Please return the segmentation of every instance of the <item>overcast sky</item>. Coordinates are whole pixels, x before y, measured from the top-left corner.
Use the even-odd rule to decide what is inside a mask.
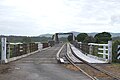
[[[120,0],[0,0],[0,35],[20,35],[37,36],[41,34],[49,33],[62,32],[76,31],[81,32],[101,32],[105,31],[110,32],[119,32],[120,34]]]

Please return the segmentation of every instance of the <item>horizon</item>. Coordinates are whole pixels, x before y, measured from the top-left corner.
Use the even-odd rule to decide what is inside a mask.
[[[0,34],[0,36],[23,36],[32,37],[36,37],[46,35],[52,35],[56,33],[43,33],[45,34],[33,35],[13,35],[15,34],[10,35],[12,34],[8,35],[8,34],[6,35],[2,34],[4,35]],[[89,32],[86,34],[95,33],[102,33],[100,32]],[[109,33],[114,34],[120,34],[120,32],[118,33],[113,32],[109,32]],[[73,32],[77,33],[75,32],[80,33],[86,33],[84,32],[79,32],[75,31],[71,31],[69,32]],[[70,33],[68,32],[56,32],[59,33]],[[105,31],[104,31],[102,32],[107,32]]]

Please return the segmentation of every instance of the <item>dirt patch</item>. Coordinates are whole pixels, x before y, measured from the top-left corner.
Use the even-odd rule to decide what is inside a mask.
[[[12,65],[10,64],[0,64],[0,74],[4,74],[10,72],[12,69]]]
[[[98,71],[94,69],[89,66],[82,64],[81,64],[78,66],[88,74],[92,76],[93,77],[106,77],[108,76],[104,74],[99,71]]]
[[[101,71],[98,71],[93,68],[91,68],[91,67],[84,64],[79,64],[79,67],[83,70],[88,74],[92,76],[92,77],[96,77],[102,79],[102,78],[105,79],[111,80],[114,79],[109,76],[105,74],[100,72]],[[118,76],[119,79],[120,73],[120,64],[94,64],[94,66],[96,66],[104,70],[113,74],[114,75]]]
[[[115,76],[120,76],[120,63],[113,63],[111,64],[106,64],[98,65],[99,67],[111,73],[117,75]]]
[[[100,79],[105,79],[112,80],[111,77],[103,73],[101,73],[101,71],[94,70],[94,69],[89,66],[88,66],[84,64],[78,64],[80,65],[76,65],[78,66],[88,74],[92,76],[92,77],[96,77]],[[120,74],[120,64],[95,64],[95,66],[97,66],[109,72],[118,76],[119,78]],[[64,64],[64,68],[65,67],[68,69],[76,71],[79,71],[77,68],[70,64]]]
[[[70,64],[64,64],[64,68],[65,67],[68,69],[76,71],[79,71],[76,67]]]

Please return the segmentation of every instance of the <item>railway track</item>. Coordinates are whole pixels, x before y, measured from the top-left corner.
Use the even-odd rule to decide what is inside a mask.
[[[91,64],[81,59],[75,55],[70,47],[69,43],[68,45],[67,43],[67,53],[65,55],[66,59],[73,65],[78,69],[81,71],[93,80],[120,80],[120,78],[117,76],[116,76],[113,74],[101,68],[95,64]],[[70,57],[72,56],[68,55],[71,53],[77,58],[81,61],[82,61],[82,64],[75,64],[75,63]]]

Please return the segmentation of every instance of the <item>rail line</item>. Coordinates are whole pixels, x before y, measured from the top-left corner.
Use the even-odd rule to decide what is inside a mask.
[[[116,76],[113,74],[103,69],[99,68],[100,67],[93,65],[95,64],[91,64],[87,62],[80,58],[76,55],[75,54],[72,50],[69,44],[67,44],[67,53],[65,55],[66,59],[73,65],[81,71],[86,75],[92,79],[92,80],[120,80],[120,78],[117,76]],[[84,66],[88,69],[92,70],[94,73],[93,75],[92,75],[88,73],[83,69],[81,68],[82,67],[74,63],[74,61],[70,58],[69,53],[71,53],[77,58],[81,61],[82,61]],[[97,76],[96,78],[96,74],[100,75],[98,76],[100,77]],[[103,77],[105,79],[102,79]],[[101,78],[101,79],[100,79],[100,78]]]

